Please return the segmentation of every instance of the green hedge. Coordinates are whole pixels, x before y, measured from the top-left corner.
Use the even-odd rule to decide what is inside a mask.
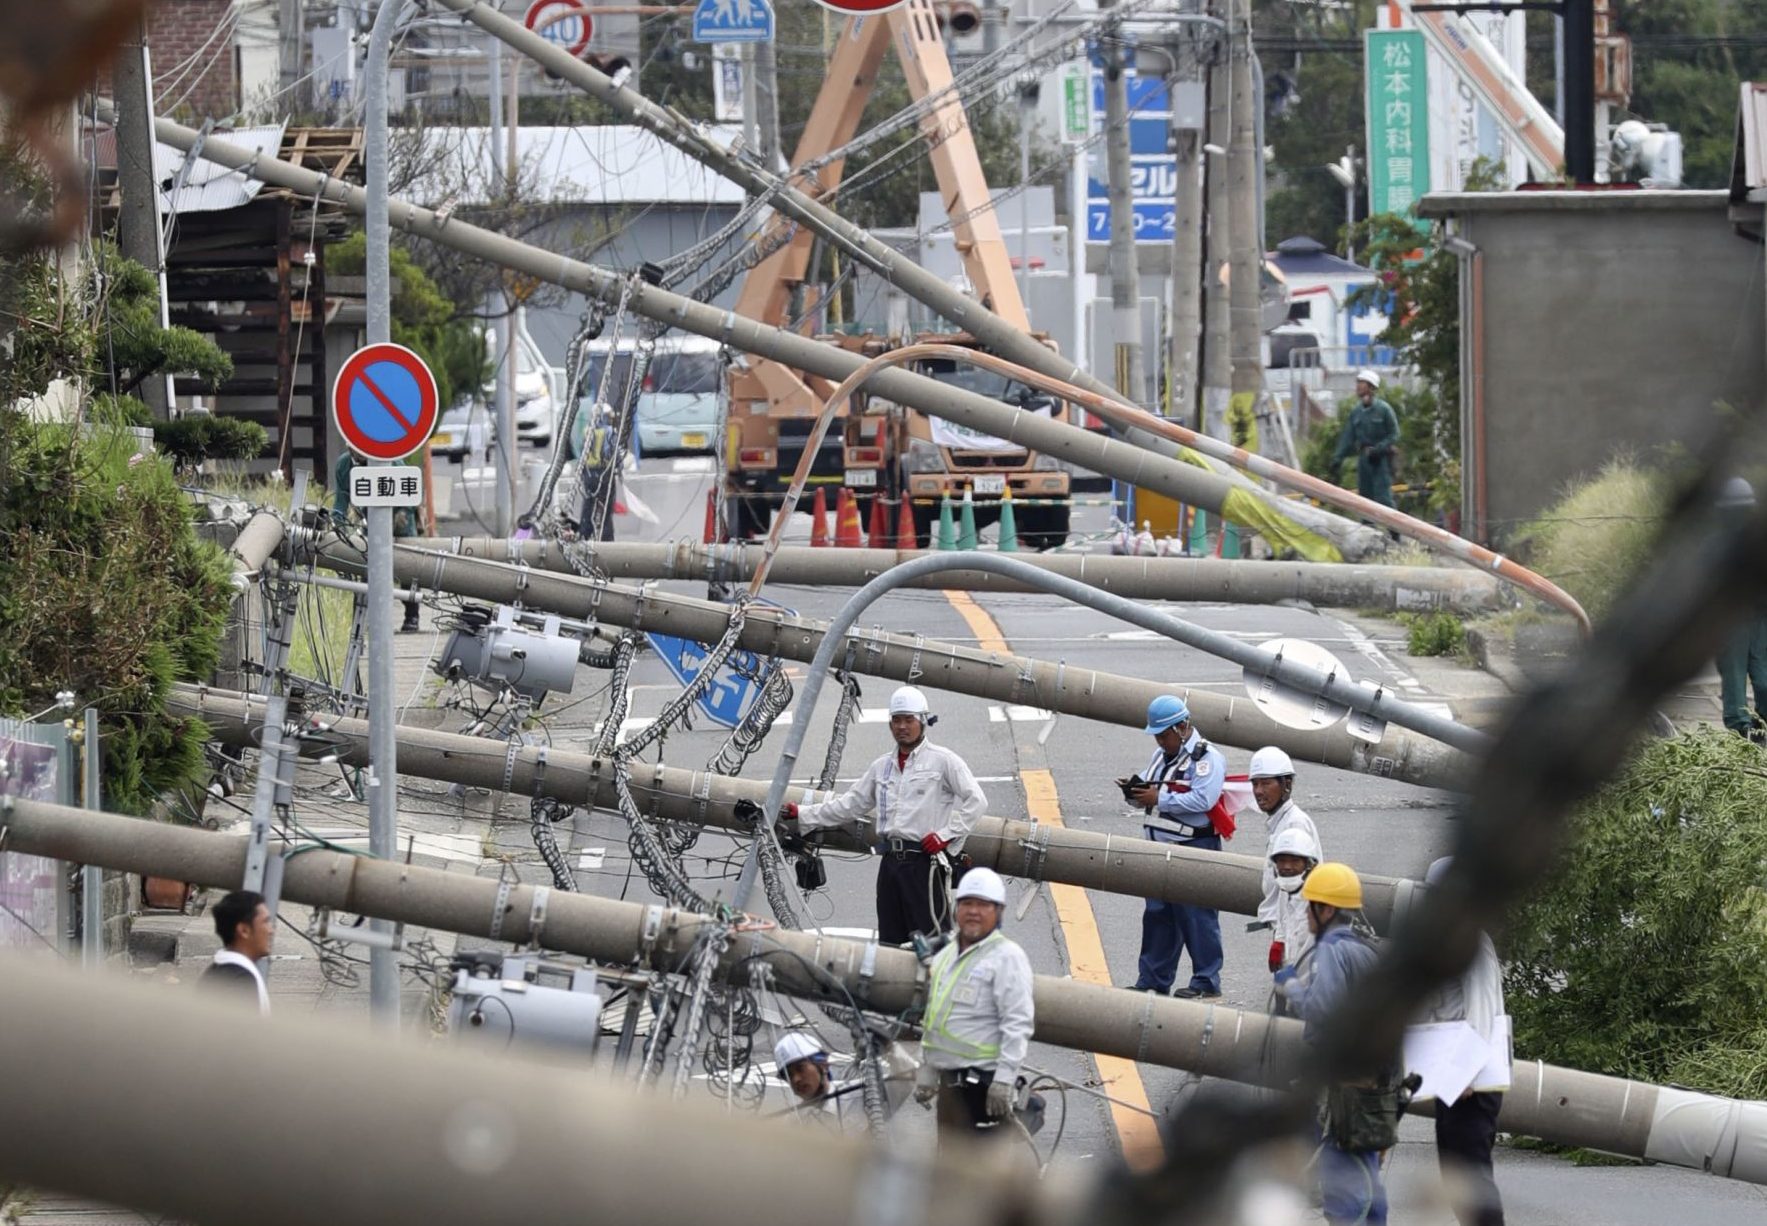
[[[1514,917],[1502,940],[1508,1007],[1515,1021],[1517,1049],[1534,1058],[1584,1070],[1756,1099],[1767,1095],[1767,762],[1760,750],[1732,733],[1708,728],[1643,746],[1622,774],[1574,816],[1570,846],[1551,884]]]
[[[224,552],[196,537],[189,508],[164,457],[137,455],[131,435],[99,424],[85,437],[71,426],[35,424],[11,410],[0,410],[0,583],[0,712],[23,716],[49,706],[57,689],[72,689],[81,704],[101,711],[107,809],[146,813],[159,793],[196,782],[203,774],[203,746],[208,734],[201,722],[168,715],[164,699],[175,680],[205,678],[215,669],[232,600],[231,566]]]

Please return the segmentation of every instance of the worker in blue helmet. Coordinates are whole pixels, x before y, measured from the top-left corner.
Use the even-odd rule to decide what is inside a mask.
[[[1218,852],[1230,819],[1221,800],[1226,769],[1224,756],[1200,737],[1192,725],[1186,702],[1175,695],[1160,695],[1149,704],[1147,730],[1157,745],[1148,766],[1135,778],[1117,780],[1128,803],[1143,810],[1147,837],[1156,841]],[[1217,910],[1147,898],[1143,918],[1143,935],[1135,990],[1171,993],[1181,955],[1189,951],[1192,973],[1188,985],[1171,994],[1188,999],[1218,999],[1224,957]]]

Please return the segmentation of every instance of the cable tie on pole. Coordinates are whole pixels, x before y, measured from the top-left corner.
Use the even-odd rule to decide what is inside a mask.
[[[920,666],[924,646],[926,639],[924,633],[915,633],[914,645],[907,677],[907,682],[912,683],[925,674]],[[851,659],[849,651],[848,663],[850,668]]]
[[[518,740],[512,739],[508,742],[500,792],[507,793],[511,790],[515,762],[521,745]]]
[[[531,901],[528,925],[528,947],[538,950],[541,946],[540,938],[545,923],[552,886],[536,886]]]
[[[876,965],[879,943],[875,940],[867,943],[859,970],[859,979],[854,992],[855,999],[861,1002],[868,1002],[870,993],[876,970]]]
[[[506,877],[500,878],[489,929],[489,940],[500,941],[504,916],[507,910],[513,883]]]

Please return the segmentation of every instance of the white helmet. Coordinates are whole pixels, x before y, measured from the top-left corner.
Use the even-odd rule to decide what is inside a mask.
[[[1382,381],[1380,375],[1371,369],[1364,369],[1358,372],[1356,379],[1358,383],[1366,382],[1376,389],[1380,388]]]
[[[1725,482],[1719,493],[1716,505],[1723,508],[1753,508],[1756,504],[1756,497],[1753,487],[1744,477],[1732,477]]]
[[[820,1057],[826,1061],[826,1053],[818,1040],[810,1034],[800,1030],[787,1031],[777,1042],[774,1051],[777,1071],[783,1077],[790,1066],[804,1060]]]
[[[1249,779],[1271,778],[1295,775],[1295,768],[1288,754],[1280,748],[1273,746],[1266,746],[1256,751],[1251,758],[1248,773]]]
[[[1006,892],[1004,882],[998,873],[990,869],[978,867],[968,870],[954,892],[954,899],[979,898],[1003,907],[1006,903]]]
[[[922,691],[912,686],[901,686],[891,694],[888,706],[888,713],[892,716],[903,714],[917,716],[925,725],[928,721],[929,707],[927,699]]]
[[[1316,839],[1302,826],[1289,826],[1280,831],[1270,844],[1268,858],[1273,859],[1278,855],[1295,855],[1317,862],[1322,858],[1321,850]]]

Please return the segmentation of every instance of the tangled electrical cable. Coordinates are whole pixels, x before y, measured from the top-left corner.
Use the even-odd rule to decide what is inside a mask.
[[[558,843],[555,827],[558,822],[568,819],[575,809],[551,797],[533,797],[530,806],[530,832],[536,849],[552,875],[555,888],[569,892],[577,892],[578,885]]]

